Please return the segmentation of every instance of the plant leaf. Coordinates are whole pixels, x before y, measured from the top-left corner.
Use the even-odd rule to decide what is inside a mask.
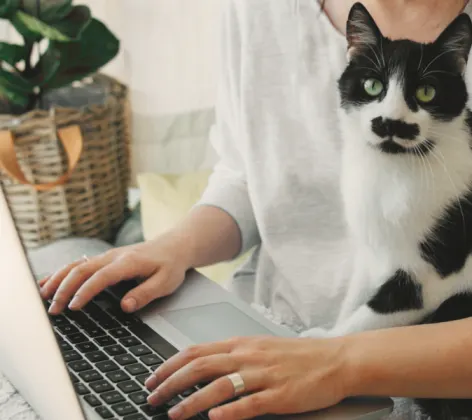
[[[69,37],[63,34],[55,28],[46,24],[40,20],[19,10],[12,16],[11,22],[21,35],[26,39],[33,42],[43,37],[47,38],[47,39],[61,42],[70,41]]]
[[[4,42],[0,42],[0,61],[4,61],[13,66],[14,66],[21,60],[25,59],[26,51],[25,47],[19,45],[11,44]]]
[[[19,106],[26,107],[29,103],[30,96],[33,94],[34,88],[32,84],[25,80],[20,76],[5,70],[0,69],[0,92],[13,103]]]
[[[52,48],[48,48],[45,52],[40,58],[33,71],[34,76],[32,80],[33,84],[41,88],[49,83],[56,75],[59,70],[61,62],[60,57],[60,53],[58,49]]]
[[[113,59],[118,53],[120,44],[119,41],[105,25],[96,19],[92,19],[88,26],[84,30],[79,40],[70,43],[50,42],[49,48],[59,51],[61,64],[58,72],[54,78],[45,87],[49,89],[64,86],[76,80],[80,80],[88,75],[97,71],[103,66]]]
[[[20,4],[20,0],[0,0],[0,18],[7,18],[12,15],[19,8]]]
[[[80,6],[75,6],[72,10],[65,18],[58,22],[51,24],[52,28],[53,27],[61,33],[67,36],[71,39],[76,39],[80,37],[82,33],[91,21],[91,14],[90,10],[87,6],[79,5]]]
[[[71,12],[73,8],[72,4],[72,0],[40,0],[40,6],[39,15],[38,17],[37,4],[37,0],[21,0],[21,9],[28,14],[37,17],[41,20],[47,23],[55,22],[61,20]]]

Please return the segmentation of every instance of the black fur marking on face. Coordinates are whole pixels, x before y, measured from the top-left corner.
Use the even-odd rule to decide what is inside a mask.
[[[431,140],[426,140],[419,144],[414,147],[405,147],[397,143],[391,139],[389,139],[375,146],[375,147],[384,153],[393,154],[409,154],[419,156],[427,156],[430,151],[435,147],[436,143]]]
[[[399,120],[394,120],[387,118],[377,117],[372,120],[372,131],[380,137],[385,138],[397,137],[401,139],[408,140],[414,140],[420,133],[420,127],[416,124],[409,124],[403,121]]]
[[[420,249],[422,257],[425,261],[431,264],[442,278],[446,278],[452,274],[459,272],[464,266],[472,251],[472,188],[463,196],[449,205],[441,217],[437,220],[435,225],[431,232],[423,241],[420,245]]]
[[[466,112],[466,121],[465,119],[466,127],[470,135],[471,135],[471,138],[470,145],[472,149],[472,114],[471,110],[467,109]]]
[[[385,283],[381,286],[376,295],[368,302],[368,306],[375,312],[381,314],[389,314],[409,310],[422,309],[423,305],[422,286],[415,281],[412,275],[400,269]]]
[[[375,102],[381,102],[385,97],[392,79],[401,84],[405,101],[411,111],[416,112],[421,108],[428,112],[435,120],[450,121],[459,116],[465,108],[468,98],[467,91],[463,76],[464,68],[468,58],[472,44],[472,23],[468,15],[463,14],[454,20],[435,42],[428,44],[421,44],[407,40],[391,40],[384,37],[364,6],[356,3],[351,12],[347,27],[347,35],[350,54],[350,62],[338,82],[342,107],[347,111]],[[369,96],[365,91],[364,84],[368,78],[375,78],[384,84],[384,90],[378,97]],[[436,91],[436,96],[428,103],[423,103],[417,100],[416,95],[417,89],[425,85],[432,85]],[[388,114],[381,117],[388,118]]]
[[[472,400],[460,399],[441,400],[437,399],[417,399],[416,402],[421,408],[425,414],[429,415],[432,419],[437,420],[469,419],[472,414]],[[438,309],[423,320],[424,324],[440,323],[454,321],[467,318],[472,317],[472,293],[464,293],[453,296],[442,304]]]

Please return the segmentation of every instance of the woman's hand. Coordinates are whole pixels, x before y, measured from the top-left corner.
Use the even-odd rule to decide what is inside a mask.
[[[329,407],[339,402],[349,395],[349,377],[345,369],[345,347],[343,339],[335,339],[321,340],[309,338],[299,338],[291,339],[268,337],[232,339],[228,341],[191,347],[168,360],[146,381],[146,386],[153,391],[148,400],[151,405],[160,405],[177,394],[199,383],[212,382],[183,401],[169,412],[170,418],[174,420],[188,419],[198,413],[217,406],[209,412],[210,420],[236,420],[247,419],[266,414],[279,414],[300,413]],[[232,373],[239,373],[244,381],[247,395],[223,406],[222,403],[234,398],[234,389],[232,383],[226,376]]]
[[[52,298],[53,302],[49,310],[51,314],[59,314],[67,305],[74,310],[81,309],[95,296],[108,287],[122,281],[137,278],[143,278],[148,279],[126,294],[122,301],[122,309],[127,312],[133,312],[143,307],[154,299],[172,294],[182,283],[189,267],[183,254],[186,247],[175,235],[167,234],[153,241],[122,248],[114,249],[106,253],[87,259],[82,259],[67,266],[39,283],[41,288],[41,294],[44,299]]]

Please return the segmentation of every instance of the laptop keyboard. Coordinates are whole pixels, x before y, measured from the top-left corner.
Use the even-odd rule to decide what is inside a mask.
[[[157,367],[177,352],[173,346],[138,318],[123,312],[116,301],[105,293],[100,294],[100,302],[106,301],[106,311],[93,302],[89,303],[82,311],[74,311],[66,310],[62,315],[50,316],[63,357],[67,365],[76,391],[82,400],[96,411],[101,418],[115,420],[163,420],[168,419],[167,411],[186,397],[195,392],[197,388],[190,389],[160,407],[153,407],[146,403],[149,392],[144,386],[144,382]],[[193,419],[208,419],[202,413]],[[47,308],[51,302],[46,302]]]

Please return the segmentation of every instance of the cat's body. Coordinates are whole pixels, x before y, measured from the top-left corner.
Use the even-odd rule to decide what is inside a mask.
[[[335,327],[328,332],[312,330],[304,334],[338,336],[360,331],[472,317],[472,115],[467,106],[469,96],[464,78],[468,58],[472,43],[472,24],[468,15],[461,15],[445,30],[435,43],[422,45],[406,40],[392,41],[384,37],[363,5],[356,4],[351,11],[347,27],[349,63],[339,82],[343,139],[342,189],[346,220],[355,254],[355,265],[346,300]],[[436,419],[472,418],[472,401],[437,401],[423,404]]]

